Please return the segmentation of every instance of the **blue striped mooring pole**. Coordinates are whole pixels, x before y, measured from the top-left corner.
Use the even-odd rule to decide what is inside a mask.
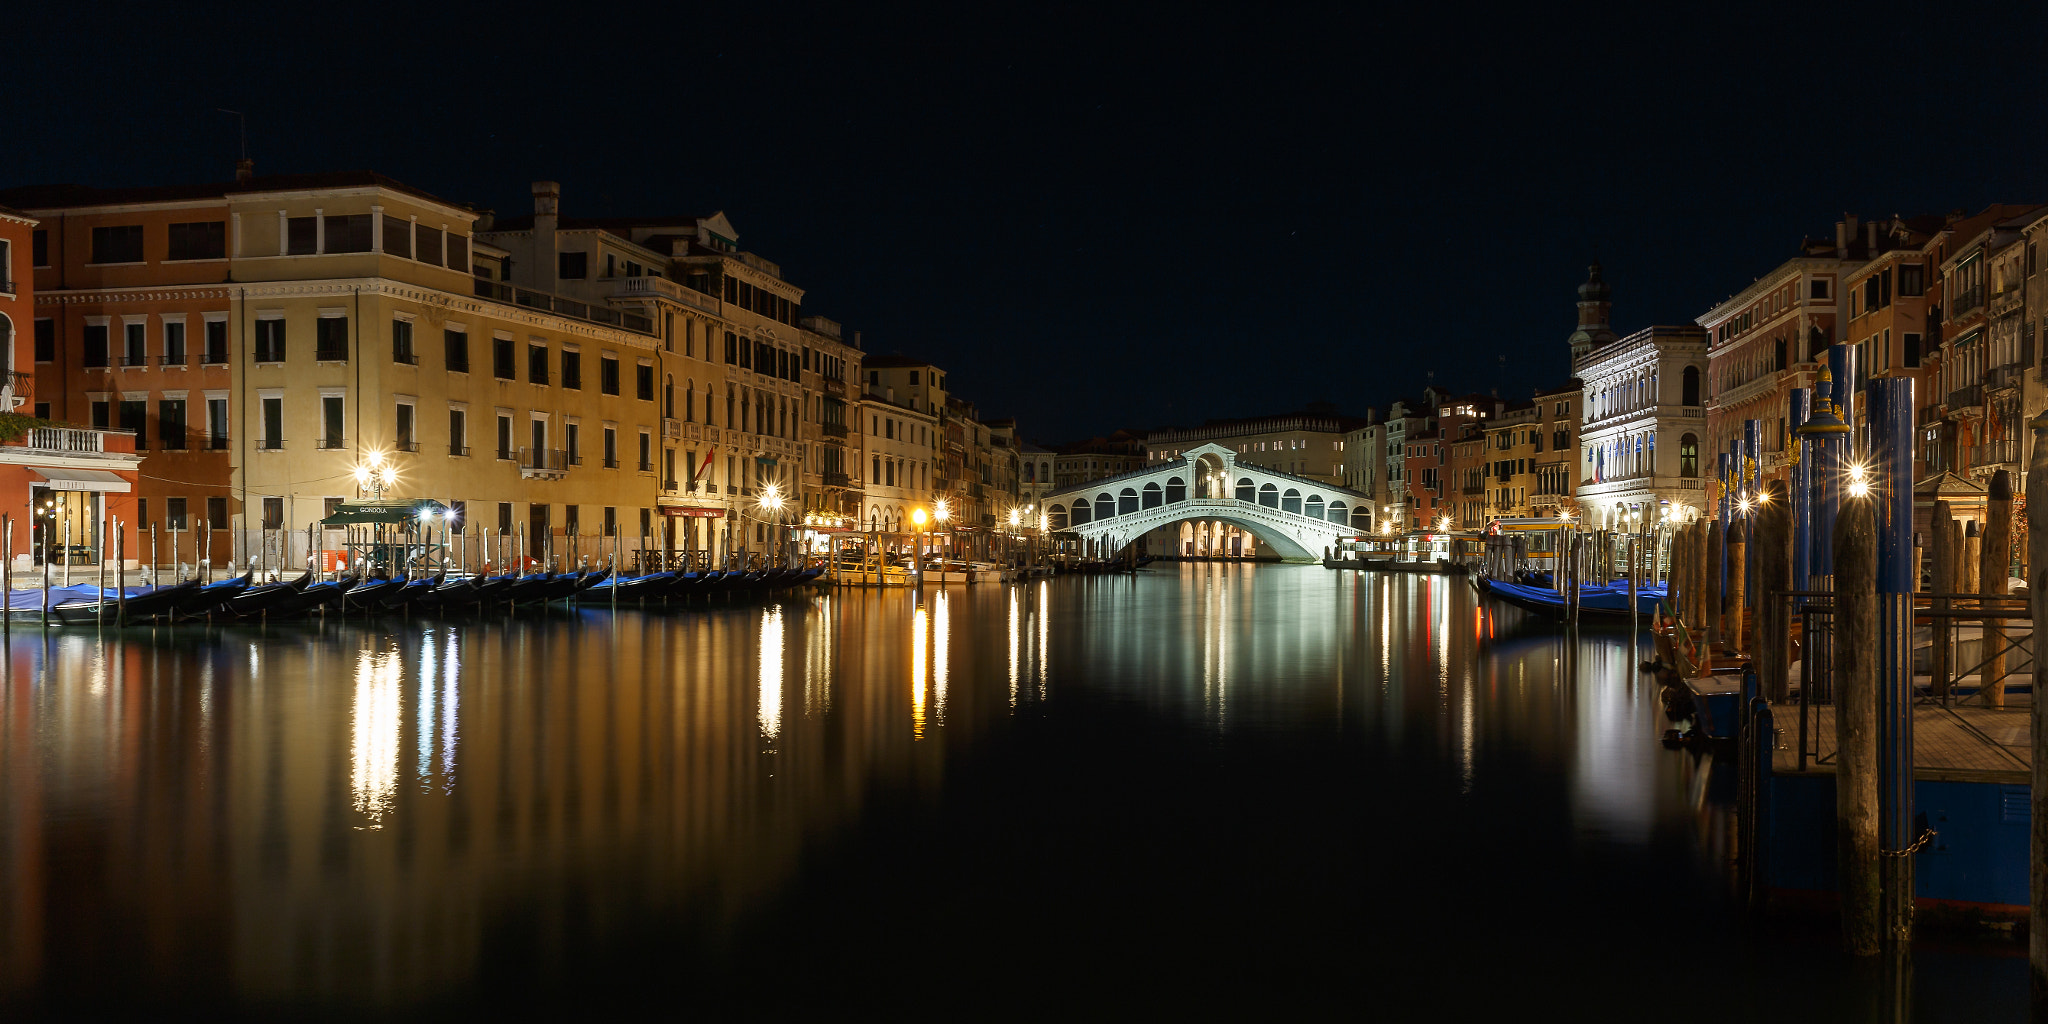
[[[1869,429],[1870,456],[1868,468],[1851,476],[1851,492],[1866,488],[1875,503],[1877,620],[1877,731],[1881,909],[1886,935],[1900,947],[1911,941],[1913,914],[1914,850],[1922,829],[1915,819],[1914,786],[1912,602],[1917,573],[1913,542],[1913,452],[1915,439],[1913,381],[1909,378],[1882,378],[1869,382],[1864,417]]]

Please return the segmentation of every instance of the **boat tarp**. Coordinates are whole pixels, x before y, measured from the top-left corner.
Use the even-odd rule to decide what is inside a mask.
[[[390,499],[386,500],[343,501],[332,514],[321,520],[321,524],[332,526],[380,524],[402,524],[419,521],[423,514],[430,520],[443,518],[449,514],[448,507],[434,499]]]

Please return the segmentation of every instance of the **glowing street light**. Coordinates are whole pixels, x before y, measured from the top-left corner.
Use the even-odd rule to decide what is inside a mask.
[[[937,522],[944,523],[950,519],[950,507],[947,499],[941,498],[934,502],[934,517]]]
[[[387,462],[383,452],[369,452],[364,462],[358,463],[354,470],[354,477],[360,489],[371,491],[375,499],[381,500],[383,490],[395,485],[397,477],[395,466]]]

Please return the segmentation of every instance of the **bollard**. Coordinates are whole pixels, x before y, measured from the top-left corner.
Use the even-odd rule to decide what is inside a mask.
[[[1853,500],[1844,502],[1837,516],[1834,533],[1835,604],[1834,685],[1836,708],[1837,776],[1836,780],[1837,856],[1845,946],[1853,956],[1873,956],[1881,950],[1883,931],[1880,914],[1879,778],[1877,764],[1877,614],[1875,520],[1871,501]]]
[[[1788,591],[1792,590],[1791,563],[1792,508],[1785,487],[1773,481],[1759,497],[1761,508],[1757,516],[1755,538],[1758,577],[1756,649],[1764,695],[1771,703],[1782,703],[1789,698],[1790,631]]]
[[[1962,545],[1958,553],[1958,592],[1968,594],[1979,592],[1980,583],[1979,572],[1981,564],[1982,537],[1977,521],[1964,521]],[[1969,602],[1964,602],[1964,606],[1968,606]]]
[[[2009,472],[1999,469],[1993,476],[1989,490],[1989,503],[1983,539],[1977,593],[1988,596],[2005,594],[2010,573],[2013,495]],[[2002,620],[1986,617],[1983,621],[1982,648],[1986,656],[1982,671],[1980,692],[1989,707],[1999,708],[2005,707],[2006,671],[2007,661]],[[1987,612],[2003,607],[2004,602],[1979,601]]]

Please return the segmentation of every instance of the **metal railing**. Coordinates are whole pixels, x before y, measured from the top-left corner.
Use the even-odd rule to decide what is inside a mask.
[[[1952,410],[1967,407],[1981,406],[1983,402],[1983,388],[1981,384],[1972,384],[1949,392],[1945,401],[1946,406]]]
[[[315,355],[317,361],[345,362],[349,359],[346,346],[316,346]]]
[[[190,358],[190,353],[180,353],[175,355],[168,354],[157,357],[157,365],[161,368],[183,368],[189,366]]]
[[[397,440],[393,446],[395,450],[403,452],[416,453],[419,451],[419,443],[415,440]]]
[[[226,350],[216,350],[208,349],[201,357],[202,365],[228,365],[229,359]]]
[[[552,449],[539,449],[527,447],[518,450],[518,461],[522,470],[539,471],[566,472],[568,468],[568,456],[566,450]]]
[[[2004,464],[2018,464],[2018,441],[2010,439],[1987,442],[1970,448],[1970,463],[1972,467],[1994,466]]]
[[[34,393],[34,375],[28,372],[18,371],[4,371],[4,377],[0,377],[0,384],[12,389],[15,395],[22,397],[32,397]]]
[[[149,364],[149,359],[146,354],[138,352],[124,352],[120,358],[120,365],[124,367],[141,367]]]
[[[319,440],[317,447],[322,450],[337,450],[347,448],[346,438],[335,436],[329,436]]]
[[[260,440],[257,445],[258,449],[266,451],[278,451],[285,450],[286,446],[285,440],[280,438],[265,438]]]
[[[845,438],[849,432],[847,426],[841,423],[824,422],[820,424],[821,431],[825,436]]]
[[[452,444],[448,448],[449,455],[452,457],[467,457],[470,452],[469,446]]]
[[[477,279],[474,292],[477,296],[524,307],[545,310],[573,318],[622,327],[643,334],[653,334],[653,322],[650,317],[521,287],[509,283]]]

